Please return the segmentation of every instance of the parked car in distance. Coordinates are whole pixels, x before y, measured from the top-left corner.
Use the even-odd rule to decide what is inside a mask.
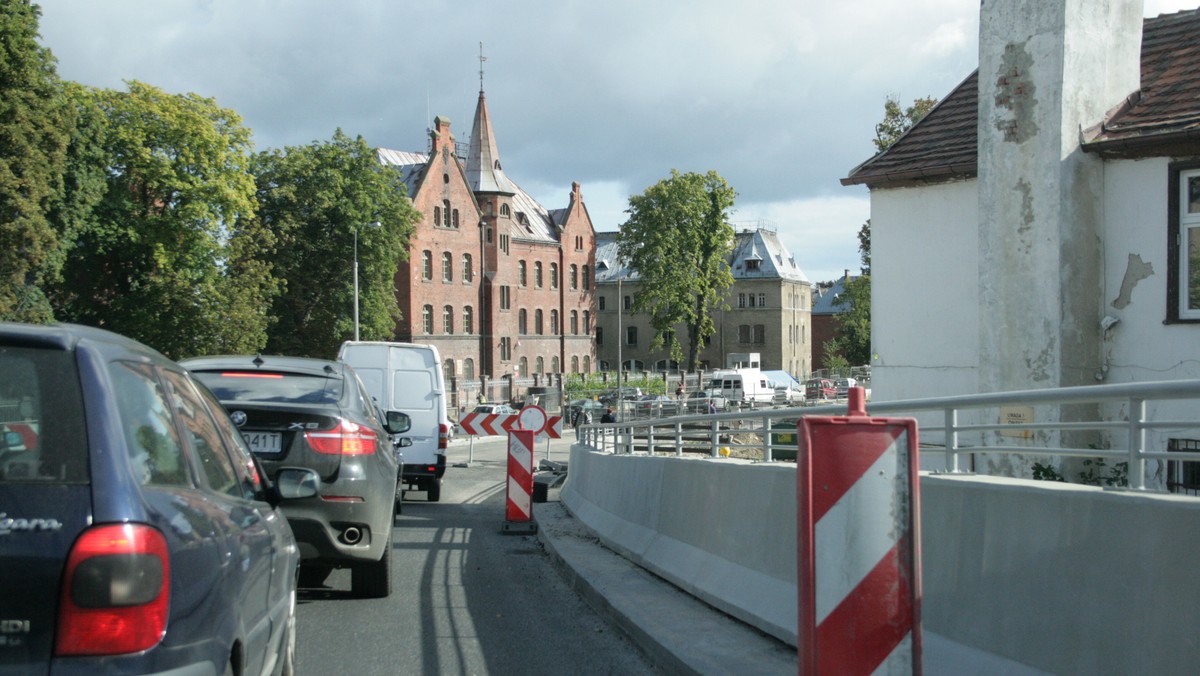
[[[483,414],[506,415],[514,415],[518,412],[514,408],[506,404],[480,404],[475,407],[473,413]]]
[[[856,378],[839,378],[834,380],[834,384],[836,389],[836,396],[839,398],[848,398],[850,388],[858,385]]]
[[[615,404],[618,400],[625,401],[634,401],[643,396],[642,390],[637,387],[626,386],[622,387],[609,389],[598,397],[599,402],[606,404]]]
[[[689,393],[683,401],[684,412],[689,414],[708,413],[710,409],[710,402],[717,411],[723,411],[727,408],[728,402],[719,390],[707,389],[709,390],[700,390]]]
[[[286,503],[284,511],[298,542],[302,558],[300,586],[319,586],[334,568],[350,567],[352,592],[359,597],[388,597],[391,587],[391,542],[399,472],[391,434],[401,434],[409,421],[403,413],[387,412],[388,421],[379,419],[379,409],[368,396],[353,368],[344,362],[284,356],[215,356],[182,360],[182,364],[215,393],[270,476],[289,466],[315,470],[320,477],[320,496]]]
[[[836,398],[837,394],[837,388],[831,380],[827,379],[811,379],[805,382],[805,400],[812,401],[827,400]]]
[[[574,425],[576,416],[580,410],[585,410],[591,414],[593,422],[599,422],[600,418],[604,413],[608,405],[592,399],[578,399],[570,402],[564,409],[563,422],[569,425]]]
[[[777,385],[774,389],[774,394],[773,403],[788,406],[804,403],[805,397],[804,391],[797,386],[788,384],[790,385]]]
[[[675,415],[679,412],[679,402],[666,395],[643,395],[634,402],[633,409],[637,417],[665,417]]]
[[[179,365],[138,342],[104,330],[79,326],[0,323],[0,418],[4,428],[0,448],[0,673],[231,673],[293,673],[295,655],[297,570],[301,556],[279,505],[315,497],[319,478],[313,470],[289,467],[269,482],[218,401]]]

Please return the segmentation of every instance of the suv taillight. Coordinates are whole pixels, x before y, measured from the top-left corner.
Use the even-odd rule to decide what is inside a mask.
[[[115,524],[95,527],[85,531],[75,543],[68,558],[60,597],[55,654],[59,656],[82,655],[111,655],[144,651],[156,645],[165,634],[168,612],[170,567],[166,541],[158,530],[142,524]]]
[[[439,430],[438,447],[441,451],[447,449],[449,437],[449,426],[444,424],[439,425]]]
[[[305,432],[305,438],[314,451],[324,454],[359,455],[367,455],[376,453],[377,440],[376,435],[371,430],[351,421],[341,419],[336,427],[327,431],[311,431]]]

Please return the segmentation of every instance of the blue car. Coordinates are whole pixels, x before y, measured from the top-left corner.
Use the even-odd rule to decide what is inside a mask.
[[[299,551],[279,503],[315,496],[319,478],[309,469],[283,470],[271,486],[218,401],[181,367],[146,346],[107,331],[71,325],[35,326],[0,322],[0,640],[0,674],[199,673],[293,673],[295,649],[295,606]]]

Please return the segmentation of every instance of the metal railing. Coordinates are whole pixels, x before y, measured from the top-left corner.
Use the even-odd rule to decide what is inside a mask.
[[[1167,441],[1157,444],[1165,450],[1148,449],[1148,432],[1169,430],[1200,435],[1200,379],[1018,391],[867,403],[868,416],[918,417],[923,452],[944,452],[946,471],[959,474],[962,457],[974,458],[978,454],[1020,454],[1104,459],[1127,464],[1129,488],[1145,490],[1147,461],[1200,462],[1200,452],[1166,452]],[[588,425],[580,430],[581,440],[599,450],[620,453],[642,452],[744,457],[769,462],[796,457],[796,421],[805,416],[846,416],[846,404],[835,405],[771,409],[639,419]],[[1189,405],[1167,413],[1187,412],[1184,419],[1151,419],[1151,406],[1170,409],[1169,402],[1191,400]],[[1034,413],[1027,419],[1000,421],[1004,407],[1017,407]],[[1064,441],[1090,440],[1087,445],[1066,445]]]

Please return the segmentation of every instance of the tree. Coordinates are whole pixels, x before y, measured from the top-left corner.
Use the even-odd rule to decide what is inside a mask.
[[[51,307],[42,290],[44,281],[57,275],[59,238],[47,215],[55,201],[61,197],[69,136],[73,121],[51,53],[37,44],[39,8],[26,0],[0,3],[0,319],[48,323],[53,317]]]
[[[906,132],[929,112],[939,100],[929,97],[915,99],[912,105],[903,110],[896,98],[890,96],[886,99],[884,107],[885,111],[883,120],[876,125],[876,138],[874,142],[877,152],[882,152],[891,146]]]
[[[268,348],[273,352],[331,358],[343,341],[353,337],[353,283],[352,268],[354,239],[357,232],[360,273],[360,335],[365,339],[392,339],[400,314],[395,295],[394,279],[400,261],[408,259],[409,240],[421,215],[408,200],[399,173],[380,164],[376,152],[360,137],[352,139],[338,129],[331,140],[259,153],[254,160],[260,221],[277,237],[277,247],[270,257],[278,276],[286,281],[286,290],[275,300],[271,313],[278,321],[269,333]],[[381,223],[377,229],[366,225],[375,222]]]
[[[56,303],[65,319],[107,328],[147,343],[174,358],[224,351],[251,351],[261,348],[266,314],[257,310],[268,305],[273,283],[264,267],[243,264],[244,253],[262,244],[264,235],[254,227],[254,182],[249,170],[250,133],[236,114],[196,94],[172,95],[134,80],[127,91],[80,90],[76,108],[84,115],[93,107],[104,119],[92,127],[100,150],[94,152],[82,136],[77,149],[82,162],[98,153],[103,160],[104,189],[93,209],[79,209],[68,222],[75,224]],[[92,178],[81,183],[80,190],[87,191],[97,177],[77,167],[74,176]]]
[[[868,276],[871,274],[871,244],[870,219],[867,219],[861,227],[857,235],[859,240],[859,252],[862,265],[861,270],[862,274]]]
[[[698,368],[700,345],[717,330],[711,315],[734,280],[727,263],[734,243],[735,233],[727,218],[737,194],[717,172],[681,174],[672,169],[671,176],[629,199],[628,219],[621,227],[617,239],[619,254],[640,277],[632,308],[634,312],[648,314],[656,332],[650,349],[667,347],[671,359],[687,364],[691,368]],[[682,323],[687,331],[687,360],[683,361],[683,351],[674,328]]]
[[[846,281],[843,293],[839,295],[834,304],[847,310],[838,315],[838,329],[836,337],[825,344],[825,353],[844,359],[847,364],[854,365],[869,364],[871,360],[871,280],[870,275],[863,275]]]

